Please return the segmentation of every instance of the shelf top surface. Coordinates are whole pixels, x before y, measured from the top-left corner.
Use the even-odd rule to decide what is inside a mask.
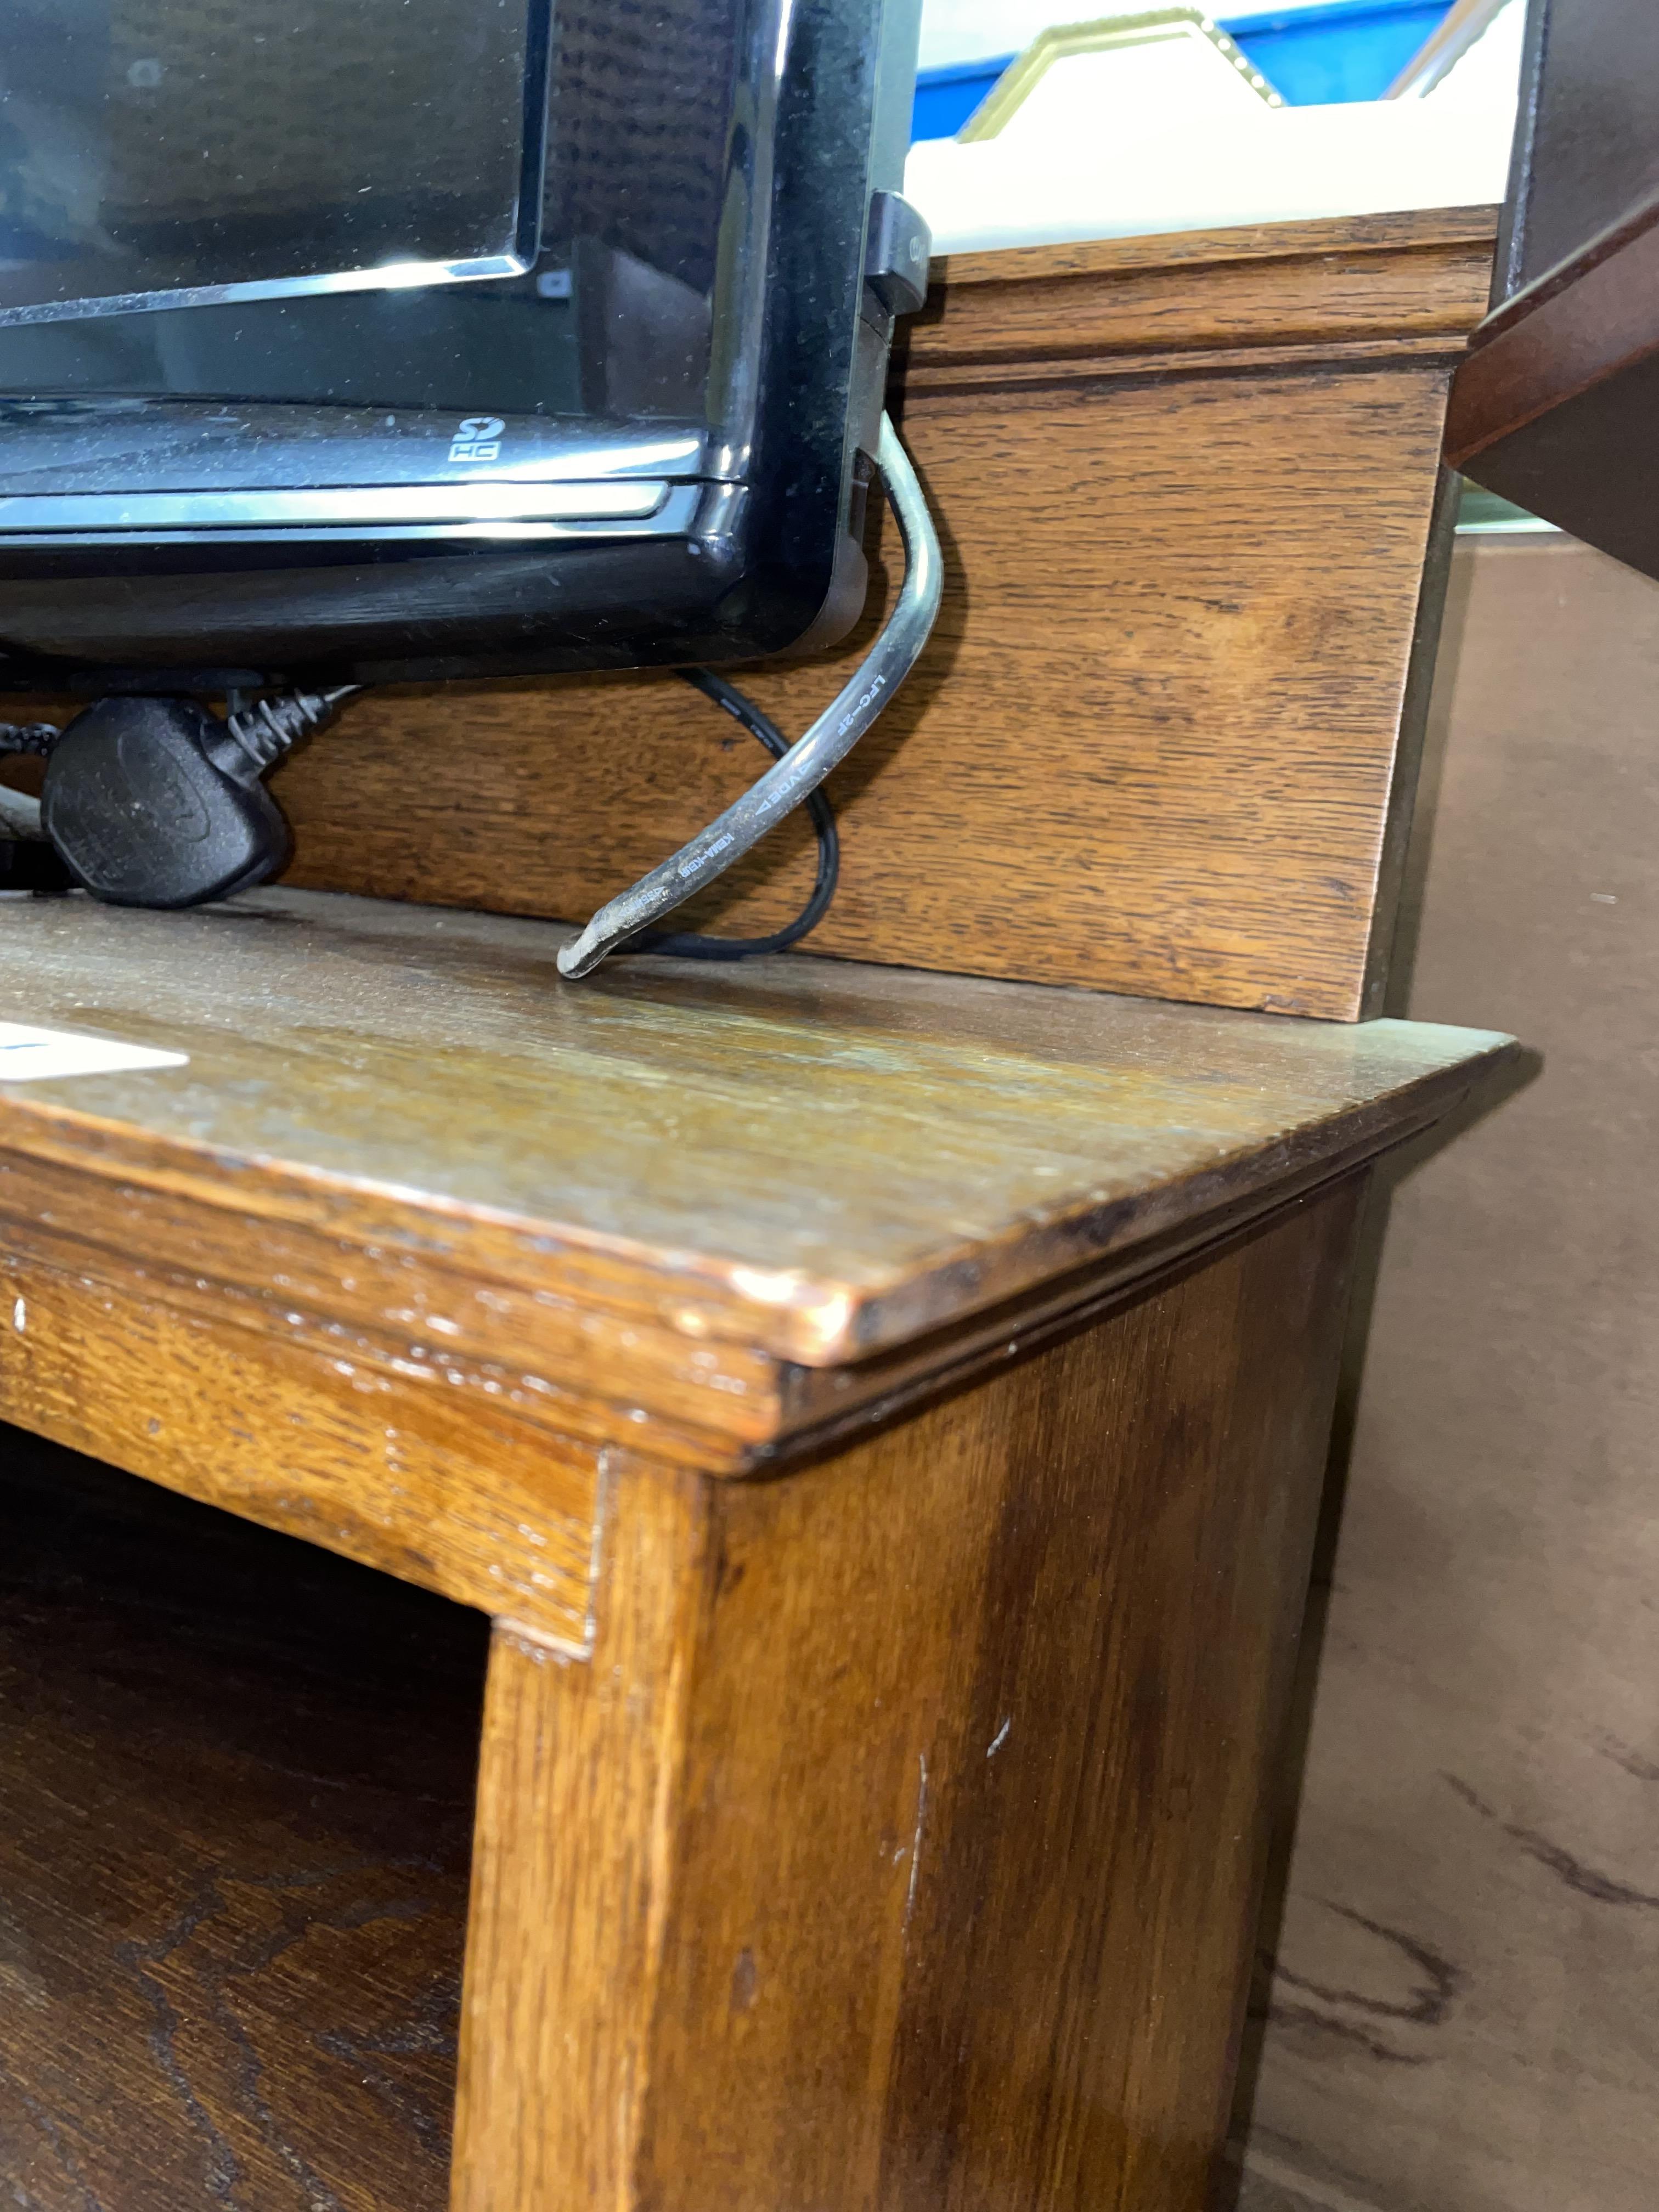
[[[623,959],[576,985],[558,979],[554,954],[568,933],[543,922],[270,890],[219,908],[173,916],[102,908],[88,900],[0,900],[0,1019],[109,1037],[188,1054],[185,1066],[0,1085],[0,1149],[180,1192],[250,1217],[308,1218],[345,1242],[381,1240],[445,1267],[571,1294],[571,1267],[604,1269],[608,1298],[672,1316],[674,1298],[695,1297],[723,1332],[811,1365],[857,1358],[1043,1284],[1091,1260],[1339,1170],[1440,1114],[1511,1046],[1492,1033],[1388,1021],[1349,1026],[791,957],[731,965]]]

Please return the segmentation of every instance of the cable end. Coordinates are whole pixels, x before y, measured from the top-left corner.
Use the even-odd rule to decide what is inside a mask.
[[[882,415],[877,462],[903,544],[906,568],[899,592],[884,625],[848,681],[794,746],[786,746],[758,782],[676,852],[603,907],[557,961],[561,975],[574,979],[591,972],[607,954],[633,943],[639,951],[650,950],[653,934],[662,950],[685,954],[693,940],[677,933],[656,933],[655,925],[726,872],[796,805],[807,802],[871,725],[911,671],[931,635],[940,604],[942,570],[938,538],[919,482],[888,416]],[[733,954],[703,939],[696,957],[732,957]],[[821,869],[820,889],[834,887],[834,872]],[[792,943],[805,931],[793,927],[782,942]],[[754,721],[739,714],[736,717],[758,735]],[[821,853],[831,851],[820,827]],[[823,910],[808,908],[814,923]]]
[[[229,713],[223,727],[247,757],[256,775],[263,775],[274,767],[299,740],[320,730],[332,718],[340,704],[362,687],[350,684],[320,692],[294,690],[258,701],[253,706]]]
[[[556,957],[559,975],[568,980],[575,980],[588,975],[601,963],[610,948],[602,934],[591,922],[579,936],[559,950]]]

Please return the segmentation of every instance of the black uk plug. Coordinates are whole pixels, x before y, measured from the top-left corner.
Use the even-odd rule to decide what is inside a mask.
[[[281,865],[289,849],[288,825],[259,778],[270,762],[198,702],[187,697],[111,696],[82,711],[61,733],[49,756],[41,798],[42,826],[82,887],[106,903],[179,909],[229,896],[264,880]]]

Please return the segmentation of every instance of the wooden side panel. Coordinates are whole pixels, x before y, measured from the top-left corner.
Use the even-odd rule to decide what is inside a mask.
[[[1093,1346],[1079,1341],[1062,1373],[1014,1413],[1009,1478],[988,1567],[975,1692],[941,1768],[942,1857],[924,1870],[907,1953],[906,2002],[889,2096],[885,2204],[895,2211],[1198,2212],[1225,2123],[1265,1854],[1266,1811],[1298,1629],[1328,1430],[1358,1186],[1350,1186],[1211,1267]]]
[[[599,1643],[591,1664],[575,1664],[540,1641],[498,1624],[490,1657],[481,1753],[451,2212],[621,2212],[635,2203],[635,2165],[653,2068],[652,2031],[678,1805],[691,1613],[700,1594],[702,1495],[692,1475],[627,1470],[610,1492]]]
[[[1391,806],[1409,805],[1411,773],[1395,775],[1451,363],[1485,302],[1492,211],[1468,210],[977,257],[948,264],[894,395],[945,540],[948,588],[938,631],[914,679],[831,787],[844,826],[842,890],[811,949],[848,957],[1352,1019],[1362,1011],[1377,935],[1390,924],[1382,852]],[[670,677],[569,679],[372,697],[280,770],[274,785],[296,829],[293,883],[578,920],[708,820],[764,765],[750,740]],[[703,919],[737,933],[775,927],[799,907],[811,878],[809,831],[793,822],[715,892]],[[848,675],[867,629],[833,655],[745,678],[759,703],[798,733]],[[886,518],[871,540],[878,572],[895,556]]]
[[[574,1651],[586,1644],[599,1452],[480,1405],[476,1391],[450,1389],[411,1362],[377,1364],[300,1342],[285,1344],[204,1313],[181,1312],[143,1267],[113,1267],[104,1276],[68,1273],[0,1250],[0,1421],[11,1421],[167,1486],[487,1611],[526,1622]]]
[[[995,392],[908,408],[904,428],[950,544],[946,604],[924,665],[832,788],[844,834],[841,889],[812,948],[856,957],[1302,1013],[1357,1017],[1431,501],[1446,370],[1415,361],[1401,368]],[[579,919],[692,834],[763,767],[756,747],[672,678],[593,678],[362,706],[276,779],[299,840],[293,883]],[[777,927],[799,906],[811,879],[811,830],[792,822],[719,895],[718,927],[743,935]],[[744,678],[756,699],[791,733],[801,730],[853,664],[838,659]],[[872,549],[884,564],[895,536],[884,517]]]
[[[684,1528],[661,1549],[653,1474],[617,1488],[592,1673],[498,1647],[486,1735],[458,2169],[460,2212],[578,2212],[593,2205],[738,2212],[1122,2208],[1198,2212],[1226,2107],[1261,1855],[1261,1806],[1301,1602],[1334,1382],[1353,1186],[1305,1205],[1157,1296],[824,1464],[776,1482],[710,1486],[707,1542]],[[678,1616],[644,1578],[665,1577],[690,1598]]]

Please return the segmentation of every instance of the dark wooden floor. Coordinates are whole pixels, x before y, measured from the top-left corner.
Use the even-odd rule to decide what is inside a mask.
[[[0,2201],[27,2212],[440,2212],[446,2195],[471,1815],[486,1631],[482,1616],[0,1428]]]

